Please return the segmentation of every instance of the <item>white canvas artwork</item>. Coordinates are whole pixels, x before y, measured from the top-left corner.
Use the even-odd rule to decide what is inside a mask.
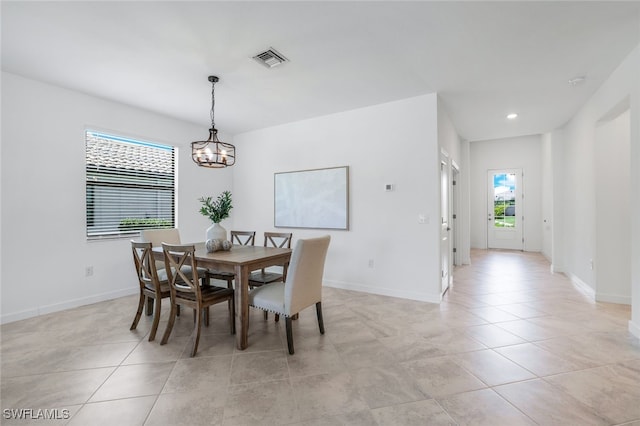
[[[276,173],[274,177],[275,198],[274,203],[274,227],[316,228],[327,229],[348,229],[348,166],[332,168]]]

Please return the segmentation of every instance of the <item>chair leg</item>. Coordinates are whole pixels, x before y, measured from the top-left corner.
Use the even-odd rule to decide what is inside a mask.
[[[154,302],[153,298],[147,296],[146,311],[146,315],[149,316],[153,314]]]
[[[204,320],[205,326],[209,327],[209,309],[210,307],[206,306],[208,307],[204,308]]]
[[[175,304],[171,302],[171,307],[169,319],[166,329],[160,344],[162,345],[166,344],[171,333],[175,321],[177,308]]]
[[[159,324],[161,309],[161,297],[157,297],[155,300],[154,315],[152,326],[149,337],[148,341],[153,341],[155,338],[157,330]]]
[[[268,311],[264,310],[266,311],[263,311],[264,315],[264,319],[265,321],[268,320]]]
[[[316,310],[319,328],[321,334],[325,333],[323,321],[322,311],[321,306],[321,302],[317,302],[316,305]]]
[[[194,357],[197,351],[198,346],[199,342],[201,327],[201,319],[202,317],[201,312],[198,312],[198,315],[196,315],[196,322],[194,330],[195,333],[193,347],[192,345],[192,350],[190,356]]]
[[[229,304],[230,322],[230,330],[231,334],[235,334],[236,332],[235,319],[235,302],[234,298],[230,298],[228,304]]]
[[[288,317],[285,317],[286,330],[288,349],[290,355],[294,354],[293,338],[292,331],[292,321],[291,317],[286,316]]]
[[[136,329],[138,323],[141,317],[145,303],[145,295],[141,293],[140,296],[137,311],[132,324],[130,328],[130,330],[132,330]]]
[[[274,318],[275,322],[279,322],[280,316],[280,315],[276,313],[275,315],[274,313]]]

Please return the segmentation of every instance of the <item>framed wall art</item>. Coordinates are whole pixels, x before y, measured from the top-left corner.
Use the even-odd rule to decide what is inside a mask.
[[[274,177],[274,227],[349,230],[349,166],[338,167],[275,173]]]

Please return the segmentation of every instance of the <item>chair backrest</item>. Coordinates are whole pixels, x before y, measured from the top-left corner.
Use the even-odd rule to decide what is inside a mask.
[[[141,288],[148,288],[153,289],[157,292],[160,292],[160,285],[156,268],[156,264],[153,260],[152,251],[152,243],[148,242],[141,242],[131,241],[132,250],[136,271]]]
[[[195,247],[193,244],[187,245],[177,245],[162,243],[166,271],[171,293],[173,299],[175,299],[177,292],[195,294],[198,300],[201,298],[198,274],[194,255]]]
[[[231,242],[234,244],[245,245],[249,245],[253,246],[255,242],[255,231],[234,231],[230,231],[231,238]]]
[[[271,247],[286,248],[291,248],[292,233],[284,233],[268,232],[264,232],[264,247],[273,246]]]
[[[331,237],[327,235],[319,238],[301,239],[298,240],[294,249],[292,255],[285,284],[285,315],[292,315],[311,305],[321,301],[323,273],[326,256]]]
[[[181,242],[178,228],[165,228],[163,229],[150,229],[141,231],[141,240],[145,242],[151,242],[154,247],[160,247],[163,242],[169,244],[179,245]]]

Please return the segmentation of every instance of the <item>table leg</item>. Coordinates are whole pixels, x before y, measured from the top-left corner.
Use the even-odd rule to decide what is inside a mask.
[[[247,266],[235,266],[235,277],[236,281],[235,290],[235,296],[236,308],[235,312],[236,328],[236,344],[238,349],[243,350],[248,346],[249,307],[248,302],[248,278],[249,272]]]

